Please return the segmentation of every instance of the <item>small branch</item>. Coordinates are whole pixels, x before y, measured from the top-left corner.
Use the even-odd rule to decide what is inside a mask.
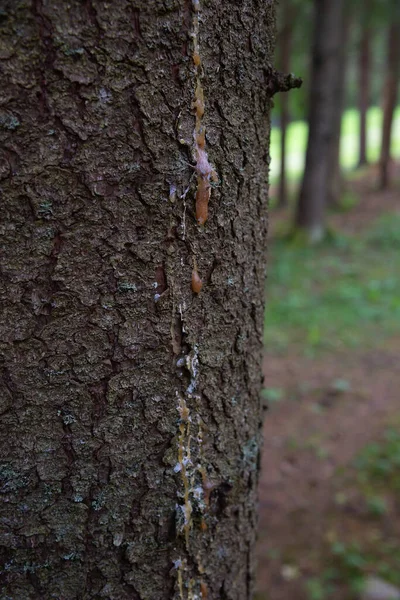
[[[270,67],[267,72],[268,84],[268,92],[271,97],[278,92],[287,92],[292,89],[300,88],[303,82],[301,78],[297,77],[293,73],[287,74],[280,72],[275,69]]]

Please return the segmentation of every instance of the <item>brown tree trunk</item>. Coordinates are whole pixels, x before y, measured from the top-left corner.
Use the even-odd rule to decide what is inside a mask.
[[[359,58],[358,62],[359,76],[359,117],[360,121],[359,158],[358,167],[368,164],[367,153],[367,114],[369,106],[370,80],[370,71],[371,67],[370,60],[370,41],[371,37],[370,16],[370,12],[371,2],[367,0],[364,4],[364,11],[360,42],[359,47]]]
[[[397,90],[399,81],[400,65],[400,23],[397,19],[389,26],[388,37],[387,72],[385,78],[383,96],[383,116],[382,135],[380,159],[379,170],[379,189],[386,189],[389,185],[389,177],[390,155],[392,125],[394,112],[397,101]]]
[[[328,184],[328,205],[332,207],[338,207],[340,203],[340,199],[344,189],[344,181],[340,161],[340,148],[342,120],[345,103],[347,54],[348,41],[350,29],[350,14],[348,10],[343,14],[342,31],[342,38],[340,47],[339,66],[339,75],[336,80],[337,87],[334,93],[336,100],[334,109],[333,124],[334,132],[331,151],[331,160],[329,161]]]
[[[274,11],[272,3],[247,0],[239,3],[145,0],[133,4],[129,0],[48,2],[40,0],[7,1],[0,21],[2,70],[0,134],[2,268],[0,338],[2,378],[1,401],[2,427],[0,453],[2,598],[17,600],[87,600],[97,598],[117,600],[250,599],[252,595],[256,489],[260,440],[260,390],[263,321],[269,124],[269,69],[273,48]]]
[[[296,226],[305,232],[307,237],[311,241],[317,241],[323,237],[325,232],[325,215],[328,198],[329,169],[332,149],[332,144],[335,134],[335,106],[337,102],[335,94],[340,76],[340,55],[342,35],[342,22],[343,0],[314,0],[315,10],[314,36],[308,124],[309,128],[305,170],[300,193],[295,222]]]
[[[287,92],[280,95],[280,123],[281,143],[280,166],[280,174],[278,196],[278,205],[281,209],[287,205],[287,188],[286,165],[286,139],[287,129],[289,122],[289,97]],[[289,73],[290,69],[290,59],[292,48],[293,26],[293,11],[290,10],[290,4],[289,0],[285,0],[280,5],[283,16],[283,24],[279,39],[280,69],[285,73]]]

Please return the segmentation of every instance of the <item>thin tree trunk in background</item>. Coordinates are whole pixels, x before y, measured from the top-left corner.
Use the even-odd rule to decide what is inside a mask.
[[[349,37],[351,21],[351,16],[349,11],[345,10],[343,15],[342,32],[342,38],[340,48],[340,58],[339,75],[337,78],[337,87],[334,93],[337,100],[335,107],[333,122],[334,126],[334,135],[332,145],[332,157],[329,165],[328,186],[328,205],[332,207],[339,206],[344,187],[344,183],[340,160],[340,149],[342,120],[345,103],[346,82],[348,41]]]
[[[250,600],[252,596],[257,484],[261,430],[260,394],[264,312],[265,248],[268,188],[266,167],[269,153],[270,74],[274,40],[274,3],[249,0],[233,3],[210,0],[205,3],[155,0],[69,0],[65,2],[7,1],[0,20],[2,63],[0,131],[1,256],[0,375],[0,441],[1,597],[16,600],[176,600],[186,598]],[[210,186],[215,176],[208,162],[214,164],[220,185]],[[197,164],[196,177],[188,161]]]
[[[281,149],[280,174],[278,197],[278,206],[282,208],[287,205],[287,186],[286,163],[286,139],[287,129],[289,122],[289,94],[287,92],[280,94],[280,106],[281,110],[280,115]],[[280,64],[280,69],[285,73],[289,73],[290,69],[290,59],[292,48],[293,27],[294,23],[292,17],[294,12],[290,10],[290,0],[284,0],[279,7],[283,13],[283,25],[279,40]]]
[[[325,234],[325,215],[328,199],[329,164],[331,159],[332,143],[335,133],[335,109],[337,102],[335,92],[338,88],[338,80],[340,76],[340,56],[341,52],[343,0],[315,0],[314,36],[308,124],[309,128],[305,170],[300,193],[295,222],[296,226],[305,232],[309,241],[319,241]]]
[[[367,117],[369,105],[370,85],[370,71],[371,67],[370,54],[371,36],[370,15],[371,1],[365,0],[363,11],[364,11],[361,32],[361,38],[359,46],[359,59],[358,63],[359,81],[359,118],[360,122],[359,135],[359,156],[358,167],[368,164],[367,153]]]
[[[387,70],[385,78],[383,94],[383,115],[382,136],[379,169],[379,189],[386,189],[389,185],[389,176],[391,137],[394,111],[397,103],[397,91],[399,82],[400,66],[400,22],[397,20],[390,25],[388,33],[388,43]]]

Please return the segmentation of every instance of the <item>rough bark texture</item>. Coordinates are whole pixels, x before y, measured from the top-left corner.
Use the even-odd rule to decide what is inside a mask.
[[[325,226],[325,212],[328,200],[328,190],[329,168],[333,143],[335,134],[335,108],[338,101],[335,94],[340,76],[340,56],[342,33],[342,22],[343,0],[315,0],[314,42],[313,47],[309,110],[309,130],[305,170],[302,183],[296,217],[296,225],[305,231],[310,240],[316,241],[323,237]]]
[[[367,114],[369,106],[370,84],[370,46],[372,29],[370,22],[370,18],[371,0],[365,0],[363,8],[363,20],[361,30],[361,37],[359,47],[359,58],[358,62],[359,76],[359,93],[358,97],[359,107],[360,130],[359,147],[359,166],[363,166],[368,163],[367,154]]]
[[[397,90],[399,82],[400,68],[400,24],[399,9],[396,10],[398,18],[390,25],[388,32],[388,40],[387,69],[384,82],[383,99],[383,114],[382,137],[379,170],[379,189],[386,189],[389,184],[389,173],[392,125],[394,113],[397,101]]]
[[[246,600],[251,598],[255,525],[255,500],[260,440],[259,392],[261,376],[270,97],[269,92],[275,9],[271,0],[205,1],[203,6],[179,0],[68,0],[2,0],[0,14],[2,83],[0,97],[2,232],[0,342],[2,374],[1,407],[1,599],[25,600],[106,598],[115,600],[218,599]],[[194,96],[198,78],[204,90],[208,156],[220,180],[212,190],[208,220],[204,228],[197,225],[194,214],[196,179],[193,175]],[[202,67],[194,66],[192,33],[197,29]],[[191,279],[194,266],[204,285],[199,294],[192,293]]]

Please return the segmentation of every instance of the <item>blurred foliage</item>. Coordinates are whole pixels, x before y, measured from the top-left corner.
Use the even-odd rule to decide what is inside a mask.
[[[287,173],[288,179],[293,181],[298,180],[303,171],[307,139],[307,125],[305,121],[297,121],[289,124],[287,136]],[[355,169],[358,160],[359,124],[357,109],[349,109],[344,113],[342,125],[341,150],[341,164],[346,169]],[[373,162],[378,160],[382,118],[382,110],[377,107],[372,107],[368,112],[368,146],[367,151],[369,160]],[[273,127],[271,134],[271,154],[270,177],[272,184],[276,181],[279,175],[280,153],[280,131],[279,127]],[[392,153],[394,157],[400,158],[400,136],[393,136],[392,145]],[[395,114],[395,120],[393,126],[394,130],[400,130],[400,107],[398,107]]]
[[[369,244],[374,246],[382,250],[386,250],[392,253],[400,250],[400,213],[390,214],[383,215],[369,232],[367,237]]]
[[[366,492],[373,492],[375,495],[377,488],[382,488],[389,489],[399,494],[400,492],[400,432],[394,429],[390,429],[385,433],[384,440],[379,443],[372,443],[367,445],[359,455],[355,461],[355,465],[358,481]],[[371,498],[377,498],[374,494]]]
[[[300,89],[292,90],[289,95],[289,101],[290,111],[292,119],[305,119],[307,112],[307,107],[309,88],[310,46],[310,40],[312,39],[313,17],[313,0],[289,0],[290,10],[290,19],[293,25],[292,30],[291,72],[303,78],[303,84]],[[284,11],[288,9],[285,2],[280,2],[278,8],[277,38],[276,53],[276,61],[279,69],[280,54],[279,56],[282,31],[285,24],[286,16]],[[272,113],[273,124],[277,122],[280,109],[280,93],[274,99],[275,108]]]
[[[338,590],[344,588],[350,592],[343,597],[358,598],[363,588],[366,576],[371,575],[377,576],[396,586],[400,586],[400,543],[387,532],[385,536],[371,542],[365,538],[360,541],[345,541],[335,540],[329,547],[324,562],[330,566],[322,570],[320,574],[308,580],[306,586],[309,600],[332,600],[339,597]],[[378,519],[384,519],[388,512],[387,493],[393,493],[396,501],[400,500],[400,432],[395,429],[388,429],[381,441],[367,444],[356,457],[353,467],[356,471],[356,483],[366,495],[366,507],[369,515]],[[353,475],[351,471],[348,476],[353,480]],[[381,494],[376,494],[379,489]]]
[[[400,212],[382,217],[364,234],[358,239],[332,234],[331,239],[316,248],[305,245],[298,238],[291,240],[283,238],[275,240],[270,252],[265,335],[266,351],[284,352],[290,345],[301,349],[307,353],[344,347],[371,346],[400,331],[400,252],[393,251],[400,246]]]
[[[364,548],[357,542],[344,543],[338,541],[333,543],[329,549],[329,566],[318,576],[310,578],[307,582],[306,586],[308,594],[308,600],[333,600],[337,598],[359,598],[365,584],[366,576],[373,574],[396,586],[400,585],[400,572],[398,568],[400,561],[400,546],[396,540],[380,544],[379,548]],[[348,590],[343,595],[343,589]]]
[[[264,388],[262,391],[262,398],[266,400],[268,404],[271,404],[282,401],[284,397],[284,390],[280,388]]]
[[[400,331],[400,211],[382,216],[357,238],[331,232],[326,241],[311,248],[300,235],[290,237],[284,233],[274,238],[270,249],[267,291],[265,342],[267,353],[303,352],[313,355],[321,352],[357,348],[372,349]],[[321,570],[318,576],[307,579],[308,600],[332,600],[336,598],[359,598],[367,575],[374,575],[400,587],[400,543],[392,533],[390,520],[393,516],[398,520],[400,484],[400,429],[391,428],[379,442],[366,445],[348,470],[360,504],[355,510],[361,512],[359,532],[342,530],[322,543],[318,560]],[[378,162],[381,142],[382,112],[380,108],[387,60],[387,24],[400,17],[400,0],[349,0],[345,5],[350,34],[346,54],[346,94],[341,133],[340,163],[347,172],[346,177],[363,175],[360,171],[350,175],[357,165],[359,158],[359,115],[358,110],[360,41],[365,27],[369,29],[371,58],[370,77],[370,106],[367,119],[367,155],[370,162]],[[308,133],[307,126],[313,20],[313,0],[285,0],[279,7],[276,64],[279,69],[283,28],[292,23],[291,56],[290,71],[303,78],[303,88],[291,92],[288,99],[291,122],[287,130],[286,147],[286,172],[294,202],[296,185],[303,172]],[[280,97],[278,93],[272,115],[270,179],[273,185],[278,181],[280,166]],[[295,436],[287,439],[287,446],[294,451],[304,448],[314,449],[325,460],[324,448],[318,436],[302,440]],[[398,106],[393,124],[392,157],[400,159],[400,125],[400,108]],[[263,399],[272,405],[289,398],[287,390],[279,388],[264,388]],[[340,210],[350,210],[363,199],[348,190],[343,194]],[[346,510],[348,499],[347,490],[337,493],[341,509]],[[350,387],[348,381],[337,379],[337,389],[346,392]],[[369,539],[369,533],[375,533],[379,538]],[[371,530],[371,519],[376,529]]]
[[[351,33],[346,53],[346,61],[347,79],[345,106],[352,107],[357,104],[358,88],[358,77],[357,73],[358,49],[362,29],[365,24],[370,27],[371,37],[371,49],[372,63],[371,67],[370,96],[371,105],[379,105],[381,98],[382,76],[386,62],[386,25],[388,21],[388,16],[395,19],[400,11],[400,3],[396,0],[372,0],[368,3],[364,0],[350,0],[344,4]],[[290,71],[303,78],[303,85],[300,89],[291,91],[289,97],[290,114],[293,121],[306,118],[309,92],[311,44],[313,21],[313,0],[288,0],[293,24],[291,62]],[[285,12],[287,8],[285,3],[281,2],[278,9],[276,62],[279,69],[279,55],[282,32],[285,22]],[[280,111],[279,94],[275,100],[275,109],[272,116],[275,125]]]

